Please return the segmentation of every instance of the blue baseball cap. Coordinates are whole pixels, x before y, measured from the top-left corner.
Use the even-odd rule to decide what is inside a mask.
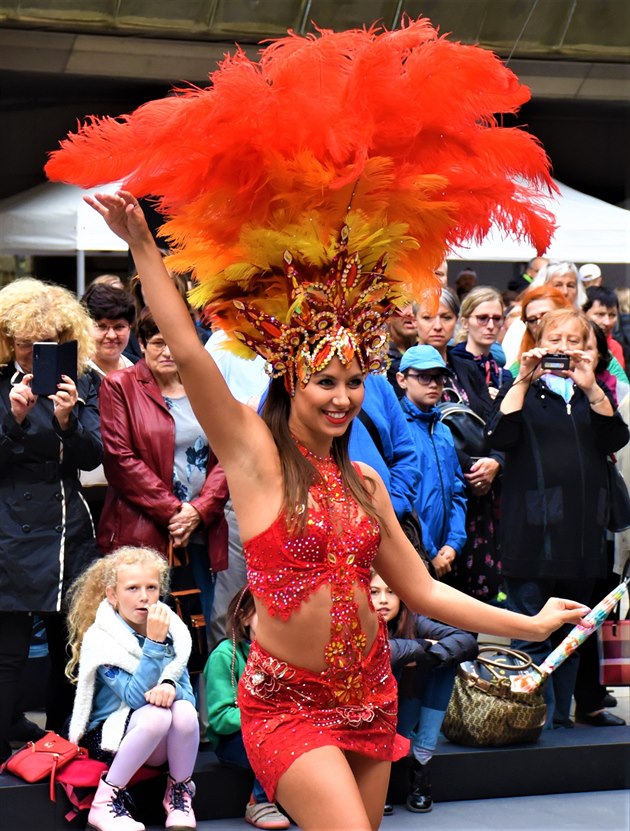
[[[419,345],[408,348],[402,356],[399,368],[399,372],[403,373],[408,369],[414,369],[420,371],[439,369],[445,374],[452,375],[452,371],[448,367],[440,354],[434,347],[427,345]]]

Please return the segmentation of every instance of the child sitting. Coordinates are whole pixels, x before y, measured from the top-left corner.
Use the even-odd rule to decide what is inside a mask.
[[[411,614],[401,601],[374,571],[369,588],[375,610],[382,615],[387,624],[390,644],[392,669],[399,682],[404,667],[411,663],[416,663],[410,695],[399,694],[398,732],[411,739],[411,755],[413,767],[413,779],[406,803],[407,809],[413,812],[427,812],[432,810],[433,804],[429,763],[432,757],[452,692],[457,666],[462,661],[475,659],[479,648],[474,635],[434,621],[421,615]]]
[[[400,401],[415,442],[422,473],[415,506],[422,529],[422,539],[438,579],[453,570],[454,559],[460,554],[466,540],[466,486],[450,430],[440,422],[440,414],[435,405],[440,401],[444,387],[444,376],[452,374],[437,350],[427,344],[406,349],[401,361],[396,381],[406,394]]]
[[[168,762],[168,778],[163,803],[166,814],[166,829],[185,831],[197,828],[191,802],[195,788],[191,778],[199,743],[198,719],[186,666],[192,645],[187,627],[159,598],[167,591],[168,565],[161,555],[150,549],[127,546],[94,562],[73,585],[70,595],[69,622],[71,657],[66,672],[72,679],[78,664],[77,692],[69,730],[69,739],[87,748],[91,756],[111,765],[97,789],[88,818],[88,829],[95,831],[144,831],[145,826],[129,815],[126,786],[141,765],[158,766]]]
[[[228,608],[226,629],[228,638],[220,642],[212,652],[204,670],[206,684],[208,719],[207,737],[220,762],[251,770],[244,746],[241,731],[241,718],[237,700],[237,684],[244,670],[252,641],[255,637],[257,620],[253,597],[246,585],[232,599]],[[280,812],[275,804],[268,801],[267,795],[258,780],[254,780],[252,794],[245,813],[246,821],[257,828],[266,829],[287,829],[290,825],[288,818]]]

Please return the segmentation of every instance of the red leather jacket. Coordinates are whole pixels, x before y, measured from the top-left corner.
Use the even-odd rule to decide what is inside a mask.
[[[143,359],[136,365],[109,375],[101,383],[99,394],[105,475],[109,484],[97,534],[98,546],[106,553],[123,545],[146,545],[166,554],[168,547],[168,521],[182,504],[172,491],[175,438],[174,422],[152,374]],[[190,502],[200,514],[207,535],[210,564],[215,573],[227,568],[227,526],[223,509],[228,496],[226,477],[215,456],[210,452],[206,480],[199,496]]]

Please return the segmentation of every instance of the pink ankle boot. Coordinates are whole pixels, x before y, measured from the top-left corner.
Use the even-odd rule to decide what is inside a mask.
[[[192,799],[195,793],[195,786],[191,778],[181,782],[176,782],[169,774],[163,804],[167,815],[165,827],[169,831],[191,831],[197,828],[195,816],[192,807]]]
[[[86,831],[147,831],[142,823],[135,821],[127,809],[127,805],[130,800],[126,790],[110,785],[103,776],[100,782],[89,813]]]

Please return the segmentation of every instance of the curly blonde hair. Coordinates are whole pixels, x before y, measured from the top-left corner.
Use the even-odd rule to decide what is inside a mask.
[[[0,290],[0,366],[4,366],[15,359],[13,340],[19,337],[34,342],[50,335],[54,332],[59,343],[76,340],[78,344],[78,372],[83,373],[94,350],[92,334],[91,320],[87,312],[70,291],[60,286],[44,283],[34,278],[20,278]]]
[[[97,560],[89,566],[70,588],[67,599],[68,609],[67,615],[69,636],[70,658],[65,671],[67,677],[72,681],[76,681],[76,669],[80,660],[80,654],[83,638],[87,630],[94,622],[99,605],[106,596],[107,588],[115,588],[118,578],[118,571],[121,566],[137,565],[157,568],[159,578],[160,595],[164,596],[169,590],[169,568],[167,560],[158,552],[153,549],[145,547],[124,546]]]

